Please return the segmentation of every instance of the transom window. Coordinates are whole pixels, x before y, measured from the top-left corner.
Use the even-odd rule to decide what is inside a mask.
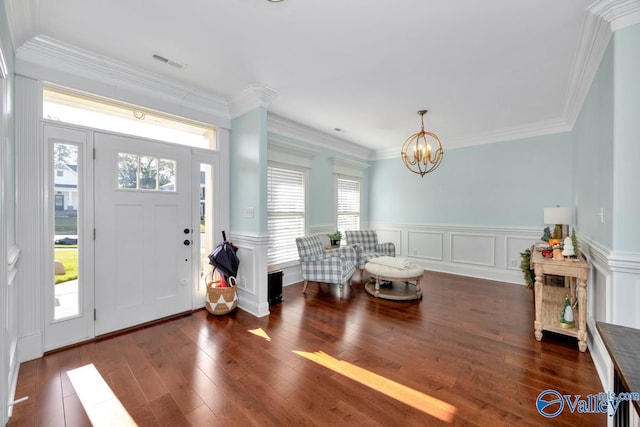
[[[295,238],[305,235],[305,173],[298,170],[269,166],[267,170],[268,227],[269,241],[267,255],[269,265],[280,264],[297,260],[298,256]]]
[[[185,119],[122,103],[101,97],[73,92],[51,87],[45,87],[43,91],[43,118],[50,120],[68,123],[116,132],[205,149],[216,149],[215,142],[215,130],[211,127]]]

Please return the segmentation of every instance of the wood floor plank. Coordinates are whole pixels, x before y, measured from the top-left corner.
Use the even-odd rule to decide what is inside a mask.
[[[284,288],[284,302],[270,308],[270,315],[259,319],[238,309],[224,316],[212,316],[204,311],[72,348],[21,364],[16,397],[28,395],[30,399],[17,405],[8,426],[86,425],[87,420],[65,372],[92,362],[138,426],[185,425],[262,426],[266,425],[399,426],[535,426],[549,424],[564,426],[605,426],[605,414],[578,414],[566,410],[551,421],[538,414],[534,400],[545,389],[585,396],[603,391],[589,352],[579,353],[575,339],[546,334],[540,343],[533,336],[533,294],[522,286],[429,272],[423,276],[423,299],[405,302],[376,299],[365,292],[363,282],[356,282],[340,296],[336,286],[311,284],[303,295],[301,283]],[[437,418],[438,411],[425,402],[438,402],[445,407],[456,407],[452,423]],[[302,355],[327,355],[323,364]]]

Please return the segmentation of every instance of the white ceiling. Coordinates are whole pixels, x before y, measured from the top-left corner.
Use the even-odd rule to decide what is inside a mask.
[[[36,35],[44,35],[233,100],[252,84],[264,85],[276,91],[268,111],[382,153],[391,150],[396,153],[406,137],[419,130],[418,109],[428,109],[424,127],[440,136],[445,149],[472,144],[569,129],[568,109],[576,90],[576,67],[583,66],[578,59],[587,8],[594,0],[395,0],[386,2],[367,0],[286,0],[278,4],[262,0],[31,0],[29,32],[13,36],[18,45]],[[181,70],[151,58],[154,52],[186,65]]]

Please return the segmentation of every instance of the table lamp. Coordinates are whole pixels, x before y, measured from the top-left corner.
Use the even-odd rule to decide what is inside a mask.
[[[565,236],[563,226],[568,225],[572,223],[572,208],[563,208],[558,205],[558,206],[550,208],[544,208],[544,224],[551,224],[555,225],[555,227],[552,235],[552,239],[558,241],[562,240]],[[549,244],[552,244],[551,239]]]

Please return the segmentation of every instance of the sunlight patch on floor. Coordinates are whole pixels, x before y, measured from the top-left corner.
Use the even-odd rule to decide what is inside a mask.
[[[445,402],[403,385],[345,361],[341,361],[332,357],[321,351],[313,353],[293,350],[293,352],[324,367],[395,399],[438,419],[450,423],[453,421],[457,408]]]
[[[248,330],[248,332],[249,332],[264,339],[268,341],[271,341],[271,339],[267,333],[261,328],[256,328],[258,329]]]
[[[93,364],[89,364],[66,372],[93,426],[97,427],[106,426],[119,426],[123,427],[138,426],[105,381]]]

